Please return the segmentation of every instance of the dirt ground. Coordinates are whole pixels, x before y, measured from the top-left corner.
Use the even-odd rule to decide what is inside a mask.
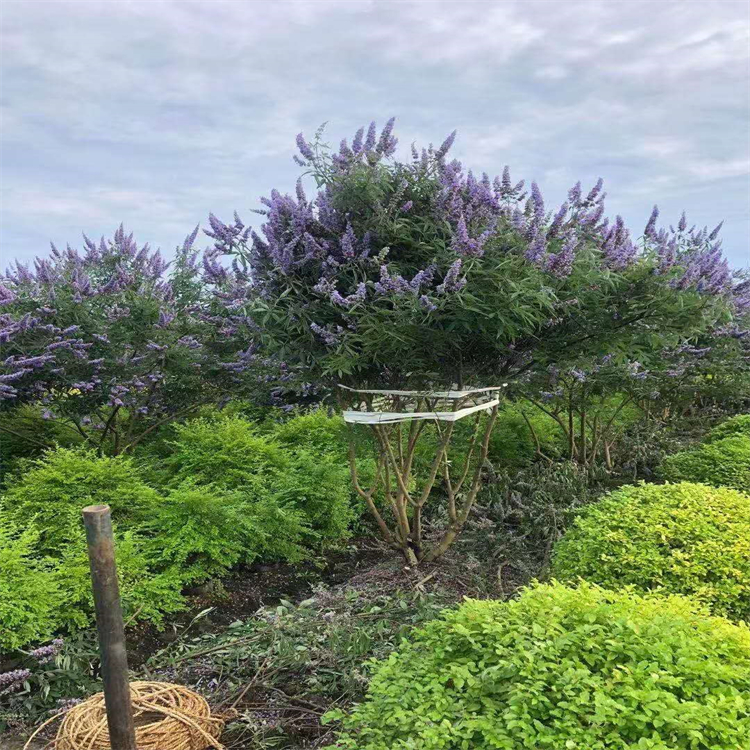
[[[23,750],[26,741],[22,738],[13,738],[6,735],[0,735],[0,750]],[[44,744],[34,742],[29,746],[29,750],[43,750]]]

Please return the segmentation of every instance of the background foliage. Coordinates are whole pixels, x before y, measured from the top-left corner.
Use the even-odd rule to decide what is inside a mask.
[[[570,530],[555,548],[552,574],[567,581],[581,578],[611,588],[631,586],[640,591],[658,591],[688,595],[708,605],[714,613],[738,619],[750,619],[750,496],[728,488],[716,488],[684,482],[679,484],[655,485],[644,484],[622,488],[595,504],[584,508]]]

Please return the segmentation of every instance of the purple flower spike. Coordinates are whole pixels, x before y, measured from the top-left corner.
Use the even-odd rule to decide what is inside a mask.
[[[453,130],[440,146],[435,153],[435,157],[438,161],[443,159],[446,155],[452,146],[455,140],[457,134],[457,130]]]
[[[303,158],[309,161],[313,161],[315,157],[312,149],[308,143],[305,139],[303,133],[299,133],[296,138],[297,146]]]
[[[367,133],[367,136],[364,145],[364,151],[369,152],[375,150],[376,140],[376,124],[374,121],[370,123]]]
[[[652,212],[646,226],[644,230],[644,236],[654,240],[656,236],[655,226],[656,228],[656,222],[659,216],[659,211],[658,206],[654,205]]]

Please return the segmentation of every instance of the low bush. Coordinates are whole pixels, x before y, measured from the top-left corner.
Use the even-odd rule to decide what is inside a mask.
[[[705,603],[716,614],[745,619],[750,618],[750,496],[729,488],[714,488],[697,484],[681,483],[662,485],[645,484],[624,487],[585,509],[554,550],[552,574],[560,579],[573,580],[579,577],[609,588],[632,586],[641,591],[658,590],[670,593],[689,595]]]
[[[55,561],[38,555],[36,549],[39,533],[33,526],[21,530],[0,515],[0,652],[16,649],[30,642],[43,640],[53,633],[58,622],[59,609],[64,602],[60,590]]]
[[[302,545],[306,531],[302,513],[266,499],[250,500],[242,493],[223,491],[191,484],[184,484],[166,494],[151,518],[138,528],[150,536],[146,544],[148,556],[157,566],[166,568],[175,567],[185,582],[200,582],[225,573],[240,562],[249,563],[260,557],[296,561],[305,555]]]
[[[320,454],[325,453],[338,456],[345,460],[347,455],[347,439],[345,422],[340,415],[330,415],[327,410],[320,408],[308,412],[297,414],[291,418],[280,423],[273,423],[272,437],[280,444],[289,449],[305,449]]]
[[[750,414],[739,414],[721,423],[711,430],[706,438],[706,442],[712,443],[731,436],[742,435],[750,439]]]
[[[0,649],[6,650],[44,639],[53,633],[84,627],[92,622],[94,614],[87,549],[81,514],[82,507],[93,504],[105,504],[111,507],[115,526],[117,563],[125,617],[161,623],[165,614],[182,608],[185,603],[180,591],[185,583],[179,570],[161,565],[147,547],[146,540],[134,530],[149,513],[159,507],[160,495],[143,482],[133,462],[125,457],[98,457],[94,452],[82,449],[57,448],[21,465],[27,471],[12,476],[0,501],[0,526],[27,529],[0,561],[0,578],[19,588],[0,615],[1,631],[13,627],[13,622],[28,616],[29,628],[16,627],[14,636],[0,642]],[[23,574],[17,571],[21,559],[12,555],[23,543]]]
[[[272,498],[279,503],[280,508],[299,511],[305,521],[324,543],[338,542],[346,537],[354,514],[345,446],[341,444],[342,424],[340,418],[332,418],[320,411],[296,417],[278,426],[259,426],[236,415],[220,415],[191,421],[176,428],[177,437],[172,446],[172,454],[164,461],[170,473],[167,482],[174,487],[189,479],[197,485],[242,493],[250,502],[267,501]]]
[[[516,567],[527,568],[530,578],[539,574],[544,564],[548,562],[552,547],[562,536],[581,508],[595,501],[605,492],[606,471],[592,467],[588,468],[569,461],[550,463],[541,461],[522,469],[493,473],[480,493],[476,507],[469,520],[463,539],[457,543],[468,552],[487,561],[511,560]]]
[[[21,470],[9,478],[0,505],[0,513],[20,525],[27,525],[32,519],[39,532],[39,539],[36,546],[40,552],[53,554],[67,547],[77,536],[81,526],[81,511],[84,506],[95,504],[109,504],[116,522],[136,519],[158,503],[158,493],[143,482],[133,462],[125,457],[99,457],[91,450],[59,448],[48,452],[38,459],[23,462]]]
[[[718,487],[730,487],[746,492],[750,492],[750,437],[738,434],[717,440],[694,449],[677,453],[667,457],[662,461],[661,474],[666,480],[674,482],[685,481],[698,482]]]
[[[260,496],[268,492],[271,479],[286,468],[287,462],[284,453],[277,444],[260,431],[256,425],[239,416],[218,414],[213,418],[202,418],[191,420],[175,427],[176,438],[172,445],[172,452],[164,462],[169,474],[168,481],[171,486],[177,486],[186,481],[193,481],[199,485],[211,485],[224,489],[241,489],[248,495]]]
[[[56,556],[47,556],[38,548],[39,532],[33,522],[22,531],[0,514],[0,653],[14,650],[35,642],[39,642],[65,630],[71,631],[91,624],[95,620],[87,548],[82,527],[68,546]],[[184,599],[181,594],[184,583],[182,572],[175,567],[168,568],[158,567],[148,554],[146,541],[129,530],[116,533],[116,553],[122,603],[126,619],[145,620],[160,624],[165,614],[184,608]]]
[[[135,531],[115,529],[115,550],[120,593],[125,622],[148,621],[160,627],[164,622],[165,615],[179,611],[187,605],[181,592],[185,582],[184,572],[178,566],[164,567],[153,556],[150,542]],[[78,538],[63,552],[59,562],[59,578],[61,591],[65,600],[65,607],[57,614],[58,630],[72,631],[90,625],[94,622],[94,609],[89,564],[84,533],[81,528]]]
[[[352,500],[351,480],[347,463],[330,454],[317,455],[309,450],[300,450],[290,454],[288,470],[275,479],[271,496],[283,507],[296,508],[324,542],[340,542],[348,537],[350,526],[355,516],[355,506]]]
[[[655,750],[745,747],[750,733],[750,629],[704,615],[695,604],[679,596],[666,599],[643,598],[629,592],[610,592],[585,583],[575,590],[557,583],[531,586],[517,601],[470,601],[414,633],[409,642],[377,667],[365,701],[346,716],[334,711],[328,718],[343,718],[343,733],[329,749],[384,750],[474,750],[538,748],[648,748]]]
[[[80,510],[88,504],[108,504],[112,510],[121,593],[126,619],[151,621],[160,626],[166,615],[184,607],[183,586],[223,574],[238,564],[262,560],[300,561],[311,547],[344,538],[352,515],[346,466],[327,453],[316,457],[301,449],[286,457],[281,446],[264,435],[253,433],[250,425],[234,418],[202,421],[175,430],[188,438],[177,445],[186,463],[171,468],[173,485],[160,493],[146,484],[132,458],[99,456],[90,450],[58,448],[20,466],[26,471],[13,474],[0,501],[0,522],[8,541],[0,559],[0,624],[16,632],[0,639],[0,649],[12,649],[61,631],[71,631],[91,624],[93,617],[89,567]]]

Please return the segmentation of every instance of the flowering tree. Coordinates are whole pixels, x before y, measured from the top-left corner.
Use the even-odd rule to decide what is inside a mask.
[[[414,150],[409,164],[390,160],[397,146],[391,119],[378,137],[374,123],[332,154],[317,136],[312,145],[299,135],[300,163],[316,181],[319,191],[309,200],[299,180],[294,197],[274,190],[259,212],[266,218],[258,234],[239,219],[228,225],[209,217],[215,246],[206,260],[210,281],[224,287],[229,307],[252,312],[258,340],[323,379],[363,383],[471,382],[478,377],[516,374],[558,358],[575,341],[575,355],[623,345],[646,325],[686,336],[720,315],[720,303],[732,290],[732,277],[717,240],[718,231],[688,229],[684,215],[674,231],[656,230],[656,208],[638,249],[620,216],[611,222],[605,218],[601,180],[586,195],[577,184],[561,207],[550,213],[536,184],[524,193],[524,182],[512,183],[507,167],[501,178],[478,177],[447,157],[455,132],[438,149]],[[222,254],[234,255],[233,270],[226,270],[217,260]]]
[[[455,131],[437,148],[415,149],[407,163],[392,159],[397,145],[391,118],[379,134],[374,123],[332,151],[318,132],[312,144],[299,134],[297,163],[316,181],[317,194],[309,199],[299,179],[294,196],[274,191],[262,201],[260,234],[245,225],[238,216],[228,225],[211,215],[209,234],[216,242],[206,261],[209,280],[223,293],[225,306],[252,319],[248,337],[319,383],[428,388],[530,378],[535,372],[628,351],[635,341],[649,341],[653,350],[683,341],[718,323],[727,324],[749,298],[736,290],[717,238],[719,230],[688,228],[684,215],[673,231],[657,230],[658,210],[654,211],[638,246],[621,218],[605,219],[601,179],[587,194],[577,183],[562,206],[550,213],[537,185],[512,182],[507,166],[501,177],[476,176],[448,157]],[[399,534],[383,533],[396,547],[425,555],[407,520]],[[406,458],[400,468],[388,456],[402,455],[381,447],[381,464],[398,474],[411,468]],[[231,271],[218,262],[221,255],[234,256]]]
[[[0,278],[0,403],[5,410],[26,402],[42,404],[44,419],[57,420],[82,436],[90,445],[117,453],[129,450],[160,426],[228,393],[238,385],[232,367],[221,364],[234,353],[211,321],[212,296],[206,303],[194,244],[198,228],[187,237],[171,266],[146,245],[141,247],[120,227],[111,241],[96,244],[84,236],[86,251],[82,254],[69,247],[63,253],[53,246],[49,258],[35,260],[33,270],[19,263]]]

